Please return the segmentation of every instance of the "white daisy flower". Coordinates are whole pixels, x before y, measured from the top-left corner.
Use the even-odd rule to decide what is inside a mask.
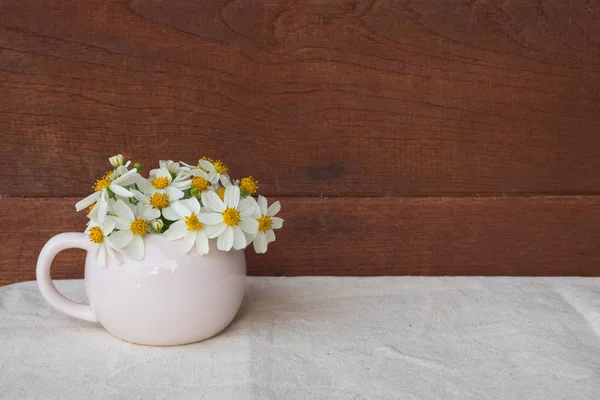
[[[106,217],[101,224],[95,221],[92,222],[85,231],[91,242],[99,245],[97,256],[98,265],[102,268],[106,268],[106,256],[107,254],[118,263],[120,262],[115,251],[120,252],[120,251],[113,243],[111,235],[115,227],[116,222],[113,217]]]
[[[213,184],[210,182],[208,174],[203,170],[199,168],[194,168],[190,170],[188,177],[191,179],[191,187],[195,189],[200,193],[206,190],[214,190]]]
[[[158,189],[146,179],[142,179],[136,184],[141,191],[133,190],[132,191],[137,201],[145,204],[149,204],[154,208],[160,211],[164,217],[170,220],[176,219],[178,215],[168,212],[165,214],[164,210],[168,208],[172,203],[184,197],[184,192],[176,187],[168,186],[163,189]]]
[[[223,186],[225,186],[225,182],[229,182],[230,180],[228,173],[229,173],[229,170],[225,164],[218,160],[206,159],[200,159],[198,165],[202,169],[208,174],[208,180],[212,183],[216,183],[220,181]]]
[[[152,185],[156,189],[165,189],[168,187],[174,187],[181,190],[185,190],[190,188],[191,184],[191,180],[186,178],[188,177],[183,174],[179,174],[174,177],[171,173],[167,168],[160,168],[150,171],[148,180]]]
[[[208,224],[215,224],[221,222],[220,214],[211,214],[201,212],[201,207],[197,198],[192,198],[178,201],[172,204],[171,209],[178,215],[178,219],[169,228],[164,234],[170,240],[184,239],[184,251],[187,253],[195,244],[198,254],[203,255],[209,253],[209,245],[206,230]]]
[[[201,194],[202,203],[209,213],[218,215],[215,219],[219,222],[207,227],[206,233],[209,238],[213,238],[218,237],[217,244],[218,249],[224,251],[229,251],[232,247],[237,250],[244,249],[247,245],[245,233],[252,235],[258,233],[258,222],[253,216],[258,216],[258,207],[254,198],[248,197],[240,201],[240,189],[236,186],[232,185],[225,188],[224,201],[213,191],[206,191]]]
[[[107,214],[108,210],[108,188],[117,195],[124,197],[132,197],[133,193],[124,187],[137,183],[141,178],[136,169],[128,170],[125,166],[121,166],[113,171],[105,174],[101,179],[97,180],[93,188],[95,192],[76,203],[76,210],[79,211],[93,204],[97,205],[93,208],[98,210],[96,210],[98,222],[102,222]]]
[[[258,204],[260,211],[260,216],[258,219],[258,232],[254,238],[253,245],[256,253],[265,253],[267,250],[268,243],[275,241],[275,236],[274,229],[280,229],[285,221],[281,218],[274,216],[280,211],[281,207],[279,201],[274,202],[271,206],[267,208],[267,199],[259,194],[258,199]]]
[[[117,200],[114,204],[113,208],[116,215],[115,221],[116,227],[119,231],[114,232],[111,236],[111,239],[116,248],[124,250],[128,257],[134,260],[141,260],[144,256],[144,243],[143,236],[147,233],[150,221],[160,217],[160,211],[147,204],[139,203],[132,208],[122,200]]]
[[[176,175],[180,173],[181,169],[181,167],[179,163],[171,160],[160,160],[159,163],[159,169],[165,168],[166,169],[171,173]],[[156,170],[152,170],[151,169],[150,174],[151,176],[153,172],[154,171]]]

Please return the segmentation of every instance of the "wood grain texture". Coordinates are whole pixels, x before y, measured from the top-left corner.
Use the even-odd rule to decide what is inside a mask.
[[[84,196],[93,180],[104,173],[105,158],[120,151],[147,165],[162,157],[192,161],[202,155],[226,159],[236,173],[252,173],[261,180],[263,193],[284,196],[387,196],[525,194],[600,194],[600,115],[600,3],[595,1],[529,0],[499,1],[418,0],[384,1],[189,1],[185,0],[79,1],[1,0],[0,5],[0,194],[8,196]]]
[[[370,198],[282,198],[282,215],[286,221],[283,229],[277,232],[278,240],[272,244],[266,255],[259,256],[247,250],[249,274],[256,275],[557,275],[600,276],[600,198],[428,198],[406,199]],[[44,243],[53,235],[68,231],[83,231],[86,216],[74,212],[73,205],[76,199],[28,199],[0,198],[0,208],[9,212],[0,214],[0,223],[3,228],[0,234],[0,284],[34,279],[36,258]],[[54,278],[82,277],[84,252],[76,250],[60,253],[52,268]]]

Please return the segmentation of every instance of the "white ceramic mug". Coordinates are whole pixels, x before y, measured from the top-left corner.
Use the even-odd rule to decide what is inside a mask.
[[[236,315],[243,299],[246,274],[245,252],[233,250],[226,252],[217,250],[215,240],[210,240],[210,252],[202,257],[193,249],[188,253],[183,253],[181,241],[168,241],[163,235],[149,234],[145,236],[145,256],[141,261],[135,261],[124,256],[121,265],[107,257],[106,268],[102,268],[96,263],[98,246],[92,243],[85,233],[62,233],[51,238],[42,249],[37,262],[37,280],[41,293],[50,305],[66,314],[89,321],[97,322],[114,335],[126,341],[146,345],[176,345],[196,342],[212,337],[226,328]],[[50,266],[57,253],[68,248],[79,248],[87,251],[85,270],[85,286],[90,305],[76,303],[63,296],[53,284],[50,275]]]

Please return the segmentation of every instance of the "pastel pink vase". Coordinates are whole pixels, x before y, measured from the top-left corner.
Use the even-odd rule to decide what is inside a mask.
[[[62,233],[50,239],[40,253],[37,264],[37,282],[43,297],[54,307],[65,314],[92,322],[99,322],[107,331],[126,341],[139,344],[162,346],[187,344],[207,339],[219,333],[229,325],[239,310],[244,294],[246,267],[244,252],[235,250],[224,252],[217,249],[215,241],[211,239],[209,253],[201,257],[194,249],[184,254],[181,241],[168,241],[163,235],[149,234],[145,236],[145,256],[141,261],[135,261],[123,256],[123,262],[119,264],[108,257],[106,268],[102,268],[96,263],[98,246],[92,243],[84,233]],[[68,248],[80,248],[88,251],[85,269],[85,284],[89,305],[76,303],[63,296],[53,284],[50,275],[50,266],[57,253]]]

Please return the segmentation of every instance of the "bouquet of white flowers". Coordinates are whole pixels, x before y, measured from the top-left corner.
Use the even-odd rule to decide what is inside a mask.
[[[119,254],[126,254],[130,259],[139,260],[144,257],[144,236],[148,234],[163,234],[170,240],[182,240],[182,251],[189,252],[194,246],[200,255],[207,254],[209,250],[209,239],[217,238],[217,249],[224,251],[245,249],[252,242],[256,253],[265,253],[269,243],[275,240],[274,230],[282,227],[283,219],[276,216],[281,204],[277,201],[269,206],[266,198],[257,194],[258,183],[252,176],[232,181],[227,167],[221,161],[203,158],[195,165],[168,160],[159,162],[159,167],[150,171],[148,179],[140,175],[142,167],[139,163],[124,162],[124,157],[120,154],[109,158],[113,168],[94,183],[94,193],[75,204],[78,211],[88,208],[89,223],[86,232],[90,241],[100,246],[101,259],[105,259],[107,255],[119,262]]]

